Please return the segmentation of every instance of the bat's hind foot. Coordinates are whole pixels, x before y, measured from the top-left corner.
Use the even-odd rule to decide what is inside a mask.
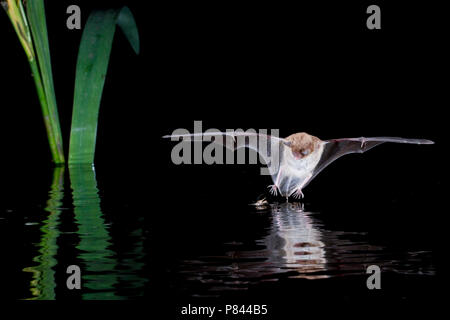
[[[274,196],[277,196],[279,193],[278,186],[274,184],[275,185],[270,185],[268,186],[270,194]]]
[[[296,199],[300,199],[304,198],[304,195],[301,189],[299,188],[297,189],[296,189],[294,193],[292,195],[293,198]]]

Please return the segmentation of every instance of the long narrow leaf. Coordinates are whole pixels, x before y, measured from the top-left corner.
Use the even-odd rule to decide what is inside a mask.
[[[64,155],[62,137],[58,113],[54,88],[51,63],[46,21],[45,9],[43,0],[32,0],[27,2],[26,9],[38,62],[44,90],[47,102],[48,115],[49,119],[48,120],[51,126],[51,143],[53,143],[56,148],[56,155],[53,156],[56,163],[64,163]]]
[[[27,19],[23,9],[22,3],[20,1],[6,0],[0,0],[0,4],[5,10],[15,30],[20,42],[22,45],[29,61],[35,59],[33,47],[29,28]]]
[[[96,140],[97,125],[99,108],[113,40],[114,32],[115,34],[117,10],[98,10],[92,12],[84,28],[79,51],[76,72],[73,112],[69,152],[69,163],[73,164],[80,163],[93,163]]]
[[[135,51],[139,53],[139,38],[136,25],[130,10],[126,6],[120,10],[97,10],[92,12],[84,28],[77,60],[74,101],[70,142],[69,151],[69,164],[92,164],[94,160],[99,109],[107,70],[116,24],[120,26]]]
[[[48,67],[43,66],[41,67],[50,77],[47,76],[44,85],[39,68],[32,38],[32,33],[38,49],[39,49],[39,57],[48,65],[50,66],[47,33],[44,9],[42,0],[33,0],[28,3],[32,6],[26,11],[33,22],[33,32],[31,32],[27,16],[20,0],[0,0],[0,3],[8,15],[27,56],[28,61],[30,65],[40,104],[44,122],[53,159],[55,163],[64,163],[64,154],[62,148],[61,137],[58,117],[56,107],[56,103],[53,101],[48,102],[48,97],[54,96],[53,87],[53,82],[51,76],[51,69],[47,73]],[[45,51],[47,51],[47,57],[45,57]],[[49,109],[49,103],[52,105]]]
[[[139,54],[140,48],[139,34],[135,20],[133,15],[131,11],[128,7],[123,7],[120,11],[117,21],[117,24],[121,29],[125,35],[136,54]]]

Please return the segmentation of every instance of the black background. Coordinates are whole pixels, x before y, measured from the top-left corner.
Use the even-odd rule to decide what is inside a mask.
[[[323,139],[359,136],[399,136],[434,140],[437,144],[430,146],[386,145],[361,156],[350,156],[332,165],[305,189],[306,205],[319,210],[338,206],[336,217],[327,217],[335,225],[356,224],[375,230],[382,228],[385,242],[401,243],[405,239],[430,244],[435,248],[436,262],[441,264],[442,222],[446,213],[444,207],[444,172],[447,119],[444,114],[447,103],[448,52],[444,8],[429,2],[346,2],[308,2],[296,4],[222,2],[149,4],[143,1],[114,1],[116,5],[127,4],[135,15],[141,37],[141,54],[136,56],[120,30],[116,33],[104,89],[100,114],[96,155],[96,164],[100,188],[127,198],[138,208],[149,211],[148,225],[166,223],[168,219],[159,212],[161,207],[172,206],[183,211],[174,229],[190,245],[209,245],[201,242],[200,230],[225,233],[239,222],[245,230],[245,222],[232,214],[228,224],[221,225],[228,208],[253,201],[263,192],[270,179],[258,175],[259,166],[174,166],[169,156],[174,143],[160,138],[178,128],[193,130],[193,120],[203,120],[203,129],[278,128],[282,137],[302,130]],[[0,54],[1,126],[3,176],[10,177],[10,167],[23,166],[19,174],[32,185],[49,171],[51,160],[37,98],[24,53],[6,16],[2,14],[0,21],[2,44]],[[69,136],[77,51],[82,31],[66,29],[66,7],[71,4],[81,5],[83,26],[92,8],[114,2],[86,1],[46,1],[46,7],[56,93],[66,147]],[[365,10],[369,4],[379,4],[382,11],[382,30],[367,30]],[[218,206],[218,219],[203,208]],[[434,283],[423,290],[438,290]]]

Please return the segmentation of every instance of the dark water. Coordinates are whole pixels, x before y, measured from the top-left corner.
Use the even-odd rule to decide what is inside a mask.
[[[0,209],[0,237],[2,249],[2,274],[7,275],[3,292],[10,299],[143,299],[157,296],[170,297],[177,302],[221,298],[239,301],[250,297],[270,304],[287,296],[327,299],[359,299],[375,294],[366,288],[366,268],[371,265],[380,266],[382,273],[382,287],[377,298],[395,300],[418,298],[432,294],[436,283],[435,242],[426,222],[417,221],[411,224],[397,220],[377,222],[373,228],[364,220],[342,217],[343,223],[328,209],[321,211],[306,210],[301,203],[273,203],[268,207],[260,210],[242,202],[212,206],[208,202],[190,203],[155,199],[149,194],[141,193],[132,197],[134,186],[106,174],[98,179],[92,166],[68,168],[57,168],[47,176],[46,172],[40,174],[26,187],[8,174],[9,189],[4,191]],[[66,286],[68,265],[78,265],[82,273],[82,290],[68,290]],[[363,210],[378,211],[377,205],[373,203],[373,208]],[[402,225],[410,231],[400,230]],[[393,232],[402,236],[393,237]]]
[[[222,255],[200,256],[187,260],[181,261],[175,272],[183,275],[185,290],[189,290],[190,286],[198,285],[198,291],[195,295],[211,295],[219,297],[223,290],[246,290],[250,286],[266,281],[274,281],[287,278],[300,278],[313,280],[360,275],[365,277],[367,267],[371,265],[377,265],[385,272],[397,273],[403,275],[419,275],[425,277],[431,277],[435,275],[435,270],[432,264],[430,251],[413,251],[401,252],[378,245],[371,244],[367,232],[327,230],[324,224],[317,219],[318,213],[304,212],[301,205],[297,203],[284,203],[272,205],[266,212],[270,224],[264,231],[262,236],[250,242],[223,242],[224,251]]]

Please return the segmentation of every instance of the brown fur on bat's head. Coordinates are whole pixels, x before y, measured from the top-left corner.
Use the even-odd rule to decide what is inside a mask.
[[[303,132],[299,133],[296,133],[289,136],[285,139],[288,141],[294,156],[297,159],[301,159],[309,155],[319,148],[321,141],[320,139],[316,137]]]

